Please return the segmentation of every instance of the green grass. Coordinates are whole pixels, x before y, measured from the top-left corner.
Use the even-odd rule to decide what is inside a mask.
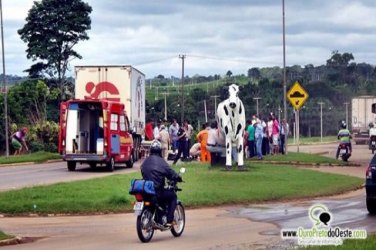
[[[300,137],[299,139],[300,145],[305,144],[314,144],[321,143],[321,138],[320,136],[318,137]],[[322,138],[322,142],[325,143],[334,142],[338,142],[337,136],[326,136]],[[288,142],[289,146],[290,144],[292,145],[294,144],[294,140],[291,134],[288,138]],[[296,145],[296,140],[295,143]]]
[[[315,165],[315,164],[319,165],[324,164],[328,165],[331,164],[343,164],[343,162],[338,160],[314,154],[302,153],[290,152],[289,151],[287,155],[278,154],[280,155],[268,155],[264,157],[264,160],[267,161],[288,162],[295,163],[299,162],[300,163],[307,163]],[[258,161],[254,159],[253,159],[250,161]]]
[[[6,234],[2,231],[0,229],[0,241],[3,240],[13,238],[12,236]]]
[[[343,245],[337,246],[320,246],[303,248],[299,248],[299,249],[312,250],[332,250],[336,249],[347,250],[372,250],[376,249],[376,236],[372,235],[363,240],[363,239],[354,240],[350,239],[344,241]]]
[[[188,168],[183,177],[184,181],[180,186],[184,191],[179,193],[179,197],[187,207],[213,206],[217,205],[241,203],[255,203],[273,200],[273,201],[307,197],[312,197],[348,191],[360,187],[365,180],[358,178],[317,172],[312,170],[300,169],[293,167],[251,163],[247,161],[246,165],[250,170],[246,172],[239,172],[235,171],[225,172],[218,168],[210,169],[207,164],[192,163],[183,165]],[[123,212],[130,211],[132,207],[131,203],[135,198],[127,193],[132,178],[140,178],[140,172],[123,175],[116,175],[95,179],[28,188],[0,193],[0,213],[14,215],[18,215],[30,213],[44,214],[53,213],[68,213],[73,214],[96,213]]]
[[[21,163],[26,162],[34,162],[39,163],[44,162],[48,160],[55,159],[61,159],[60,155],[56,153],[46,152],[41,151],[34,153],[21,155],[5,157],[0,157],[0,167],[2,163],[3,164]]]

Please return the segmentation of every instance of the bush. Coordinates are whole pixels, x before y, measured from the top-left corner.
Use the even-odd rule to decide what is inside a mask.
[[[49,152],[57,152],[57,145],[54,143],[47,143],[49,144],[45,144],[44,147],[44,151]]]
[[[31,141],[29,145],[29,151],[30,149],[32,153],[33,152],[43,151],[45,147],[44,148],[44,144],[38,141]]]

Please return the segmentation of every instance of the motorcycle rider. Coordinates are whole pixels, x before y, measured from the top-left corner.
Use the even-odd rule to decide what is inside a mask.
[[[371,121],[369,124],[369,129],[370,127],[369,132],[369,136],[370,140],[369,142],[369,146],[371,146],[372,140],[372,136],[376,136],[376,128],[375,128],[373,123]]]
[[[173,181],[182,182],[181,176],[176,173],[168,164],[162,157],[161,150],[161,144],[158,140],[154,140],[151,144],[150,149],[150,155],[144,161],[141,166],[141,172],[144,179],[153,181],[156,193],[157,201],[161,204],[167,205],[167,223],[163,226],[171,227],[173,222],[174,214],[175,209],[177,204],[177,198],[176,193],[172,190],[164,188],[165,184],[165,178]]]
[[[341,129],[339,130],[337,138],[339,139],[341,144],[347,144],[349,148],[350,152],[350,154],[352,153],[352,149],[351,140],[350,140],[352,137],[349,130],[347,129],[347,125],[345,121],[341,121]],[[339,147],[337,148],[336,159],[338,159],[339,155],[340,148]]]

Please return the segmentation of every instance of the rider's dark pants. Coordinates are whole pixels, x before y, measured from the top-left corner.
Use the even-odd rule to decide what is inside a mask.
[[[177,205],[177,197],[175,192],[171,190],[165,189],[163,189],[157,192],[157,198],[159,203],[167,206],[167,223],[172,223],[174,216],[174,212]]]
[[[352,150],[352,146],[350,141],[349,143],[340,143],[343,144],[348,144],[350,152],[351,154]],[[338,158],[340,149],[339,145],[337,148],[336,157],[337,158]]]

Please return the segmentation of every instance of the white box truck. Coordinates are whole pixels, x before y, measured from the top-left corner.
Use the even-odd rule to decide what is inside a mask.
[[[352,126],[351,131],[353,135],[353,139],[356,144],[369,144],[369,123],[373,122],[375,125],[376,121],[376,115],[372,111],[372,104],[376,102],[376,96],[360,96],[352,99],[352,107],[351,105],[352,113]]]
[[[69,171],[75,170],[77,163],[88,163],[91,167],[101,164],[106,164],[109,170],[113,170],[115,164],[126,163],[127,167],[132,167],[133,161],[137,161],[141,155],[141,142],[144,135],[145,119],[145,75],[130,65],[120,66],[75,66],[75,99],[61,103],[60,112],[59,151],[67,162]]]

